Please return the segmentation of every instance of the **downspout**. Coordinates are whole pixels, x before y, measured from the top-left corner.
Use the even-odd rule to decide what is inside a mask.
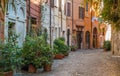
[[[91,42],[92,40],[91,44],[91,48],[93,48],[93,37],[92,26],[92,0],[91,1],[91,40],[92,38]]]
[[[73,41],[73,32],[74,22],[73,18],[74,20],[74,13],[73,6],[74,8],[73,0],[72,1],[72,32],[71,37],[72,35],[71,40]],[[74,45],[73,43],[71,44]]]
[[[72,1],[72,34],[73,32],[74,23],[73,19],[74,15],[73,8],[74,7],[73,0]]]
[[[91,1],[91,34],[92,32],[92,0]]]
[[[28,10],[29,8],[29,13],[28,14],[29,18],[28,23],[28,35],[30,35],[31,25],[31,21],[30,10],[31,12],[30,8],[31,4],[30,0],[29,1],[29,5],[27,6],[29,6]]]
[[[61,32],[63,32],[63,24],[62,17],[63,19],[62,14],[62,0],[61,1]],[[63,34],[62,35],[63,37]]]
[[[50,1],[50,8],[49,6],[50,12],[50,27],[49,25],[50,31],[49,29],[50,35],[50,47],[52,48],[51,36],[51,0]]]

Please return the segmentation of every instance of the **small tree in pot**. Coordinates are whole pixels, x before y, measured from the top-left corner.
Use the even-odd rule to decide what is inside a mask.
[[[9,35],[10,33],[9,38],[10,39],[6,40],[6,43],[1,42],[0,46],[1,44],[0,51],[1,52],[0,59],[1,57],[0,62],[0,68],[1,66],[0,71],[1,71],[0,76],[2,75],[5,76],[7,75],[12,76],[13,74],[13,70],[16,74],[16,70],[21,66],[22,62],[22,56],[21,58],[22,54],[21,49],[18,47],[17,42],[18,35],[16,35],[13,31],[9,31]]]
[[[33,38],[28,36],[27,38],[26,36],[26,41],[24,43],[22,53],[23,51],[23,57],[24,61],[23,59],[24,65],[24,66],[28,66],[28,72],[35,73],[38,67],[41,66],[41,62],[39,56],[40,58],[39,51],[41,50],[38,50],[38,44],[37,46],[38,43],[36,38]]]
[[[50,45],[49,45],[44,37],[44,36],[43,34],[41,41],[42,39],[42,45],[41,43],[37,44],[40,46],[41,53],[40,51],[41,57],[40,56],[41,60],[44,71],[51,71],[52,67],[53,59],[53,51],[51,47],[50,49]]]
[[[110,51],[111,49],[111,42],[110,41],[106,41],[105,40],[104,44],[103,48],[104,46],[104,51]]]
[[[55,55],[55,59],[60,59],[64,58],[65,55],[68,55],[69,51],[69,47],[67,45],[66,46],[63,38],[57,38],[59,39],[55,39],[54,42],[54,49]]]

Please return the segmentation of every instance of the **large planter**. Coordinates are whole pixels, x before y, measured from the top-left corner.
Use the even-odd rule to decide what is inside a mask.
[[[37,70],[35,66],[31,64],[29,64],[28,71],[30,73],[36,73]]]
[[[48,72],[52,70],[52,64],[45,64],[43,68],[45,72]]]
[[[54,58],[55,59],[63,59],[64,57],[64,55],[62,54],[56,54]]]
[[[13,76],[13,71],[9,71],[7,72],[0,72],[0,76]]]

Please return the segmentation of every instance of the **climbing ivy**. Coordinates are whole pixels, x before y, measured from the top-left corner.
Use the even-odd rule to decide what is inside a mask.
[[[120,3],[120,0],[103,0],[104,7],[103,8],[102,13],[101,11],[102,19],[103,17],[104,21],[107,21],[113,25],[114,25],[114,26],[116,30],[120,30],[120,12],[119,14],[120,10],[120,5],[117,3]]]

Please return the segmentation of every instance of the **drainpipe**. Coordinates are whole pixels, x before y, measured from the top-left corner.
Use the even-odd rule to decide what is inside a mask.
[[[91,44],[91,48],[93,48],[93,37],[92,26],[92,0],[91,1],[91,37],[92,35],[91,40],[92,38],[91,42],[92,40]]]
[[[50,8],[49,6],[50,12],[50,27],[49,25],[50,31],[49,29],[50,35],[50,45],[51,49],[52,47],[51,35],[51,0],[50,1]]]
[[[30,10],[31,12],[30,8],[31,4],[30,0],[29,1],[29,6],[28,11],[29,9],[28,18],[29,16],[28,25],[28,35],[30,35],[31,25],[31,21]]]
[[[63,32],[63,24],[62,17],[63,19],[62,14],[62,0],[61,1],[61,32]],[[63,35],[63,34],[62,33],[62,35]]]
[[[73,0],[72,1],[72,32],[73,34],[73,29],[74,23],[73,19],[74,15],[73,9],[74,5],[73,4]]]
[[[91,1],[91,34],[92,32],[92,0]]]
[[[71,36],[73,36],[73,32],[74,22],[73,20],[74,16],[73,6],[74,8],[73,0],[72,1],[72,32]],[[72,40],[73,42],[73,37],[71,38]],[[73,44],[72,43],[72,45],[73,45]]]

